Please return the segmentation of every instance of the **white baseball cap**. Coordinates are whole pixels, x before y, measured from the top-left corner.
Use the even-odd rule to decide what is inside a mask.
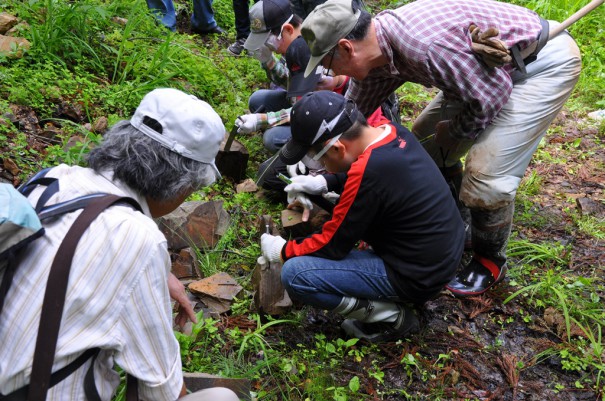
[[[165,147],[187,158],[200,162],[210,164],[216,172],[217,178],[221,177],[215,163],[215,158],[226,133],[225,128],[220,117],[209,104],[192,95],[187,94],[179,90],[170,88],[158,88],[145,95],[130,121],[133,126]],[[154,127],[153,121],[147,121],[145,117],[155,120],[159,123],[161,127]]]

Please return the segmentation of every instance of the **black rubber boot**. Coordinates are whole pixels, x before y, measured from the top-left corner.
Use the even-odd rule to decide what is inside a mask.
[[[446,287],[450,291],[457,297],[464,297],[482,294],[503,280],[507,272],[506,257],[505,252],[512,225],[512,220],[514,208],[514,203],[492,211],[471,209],[472,221],[472,239],[474,256],[471,261],[459,271],[455,277]]]
[[[463,174],[463,164],[459,161],[454,166],[440,168],[441,173],[445,179],[456,202],[459,211],[465,226],[465,251],[469,251],[472,249],[471,220],[471,214],[469,208],[464,205],[460,200],[459,197]]]

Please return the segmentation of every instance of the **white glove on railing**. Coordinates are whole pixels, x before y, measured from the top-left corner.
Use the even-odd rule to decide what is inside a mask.
[[[289,193],[292,192],[303,192],[309,194],[315,195],[319,195],[327,192],[327,182],[325,178],[321,175],[314,176],[304,175],[300,175],[298,176],[292,177],[292,183],[286,186],[283,190]]]
[[[306,168],[305,164],[301,161],[299,161],[299,162],[293,165],[287,165],[287,170],[289,177],[294,177],[300,175],[305,175],[307,169]]]
[[[281,262],[281,252],[283,247],[287,241],[280,236],[275,236],[270,234],[264,233],[261,237],[261,250],[263,255],[268,261],[273,262]]]
[[[236,119],[235,124],[238,128],[238,133],[251,133],[257,131],[261,128],[262,119],[261,118],[261,114],[246,114],[240,116]]]

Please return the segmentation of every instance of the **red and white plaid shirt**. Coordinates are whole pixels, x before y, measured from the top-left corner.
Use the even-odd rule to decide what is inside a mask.
[[[522,7],[490,0],[418,0],[394,10],[386,10],[373,17],[378,43],[382,52],[390,60],[387,65],[373,69],[363,81],[352,79],[346,97],[353,99],[365,114],[376,109],[393,91],[406,82],[413,82],[429,87],[436,87],[444,93],[445,99],[464,102],[465,106],[460,114],[453,118],[450,125],[450,135],[459,138],[475,138],[492,121],[509,98],[513,85],[511,77],[512,66],[493,69],[485,67],[471,49],[471,41],[468,27],[473,23],[483,30],[494,26],[500,30],[499,38],[509,47],[518,43],[522,50],[538,38],[541,31],[540,18],[535,12]]]

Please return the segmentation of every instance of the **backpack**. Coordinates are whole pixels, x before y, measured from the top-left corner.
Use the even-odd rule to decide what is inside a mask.
[[[395,92],[392,92],[387,98],[381,105],[381,108],[384,116],[391,121],[401,125],[401,121],[399,107],[399,101],[397,96]]]
[[[101,193],[87,195],[46,207],[47,202],[59,189],[59,180],[45,176],[51,169],[44,169],[17,190],[11,184],[0,184],[0,269],[4,271],[0,288],[0,316],[15,272],[18,267],[17,256],[26,249],[28,245],[44,235],[43,222],[70,212],[83,209],[68,231],[58,249],[51,267],[44,297],[30,380],[29,384],[7,395],[0,395],[0,401],[24,400],[35,401],[45,401],[48,389],[73,373],[89,359],[94,359],[86,375],[84,386],[86,397],[91,401],[100,400],[94,381],[94,360],[101,349],[97,348],[89,349],[68,365],[51,374],[68,282],[70,268],[77,244],[81,236],[94,219],[107,208],[118,203],[126,203],[138,210],[142,210],[139,204],[131,198]],[[127,400],[138,399],[136,380],[132,376],[128,376]],[[34,208],[26,197],[39,185],[46,186]]]

